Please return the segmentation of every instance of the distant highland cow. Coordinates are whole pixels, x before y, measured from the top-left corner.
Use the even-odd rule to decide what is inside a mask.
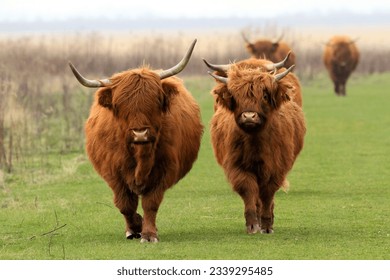
[[[196,42],[195,39],[184,58],[175,66],[167,70],[159,71],[153,71],[146,67],[126,71],[113,75],[110,79],[98,80],[87,80],[70,64],[72,71],[81,84],[88,87],[98,87],[86,126],[86,147],[88,155],[95,169],[107,183],[114,193],[114,203],[126,220],[126,235],[127,239],[141,238],[141,242],[158,242],[156,223],[156,216],[165,191],[176,183],[188,173],[197,157],[203,128],[201,121],[199,107],[192,96],[186,89],[181,80],[172,76],[182,71],[189,60]],[[143,218],[137,212],[139,196],[142,197]]]
[[[249,53],[254,57],[260,59],[267,59],[273,62],[278,62],[284,59],[291,50],[291,49],[287,43],[281,41],[282,35],[278,40],[274,41],[269,40],[265,39],[258,40],[254,42],[250,42],[247,38],[243,32],[242,37],[246,43],[246,47]],[[285,64],[286,69],[291,67],[291,66],[296,64],[295,54],[292,52]]]
[[[346,96],[346,84],[348,79],[351,74],[356,68],[359,61],[359,52],[357,48],[354,40],[352,40],[347,36],[334,36],[326,43],[323,56],[323,61],[326,67],[330,77],[334,84],[334,90],[337,95]]]
[[[288,185],[286,178],[303,146],[306,129],[304,115],[302,109],[302,97],[299,81],[291,71],[293,66],[288,69],[282,68],[288,57],[284,61],[275,64],[268,60],[251,58],[231,65],[213,65],[205,61],[208,67],[217,72],[209,73],[218,81],[211,93],[215,96],[214,114],[211,121],[211,135],[214,152],[217,161],[222,167],[235,192],[239,194],[243,200],[245,207],[244,213],[247,233],[252,234],[257,232],[266,233],[272,233],[274,220],[274,196],[277,190]]]

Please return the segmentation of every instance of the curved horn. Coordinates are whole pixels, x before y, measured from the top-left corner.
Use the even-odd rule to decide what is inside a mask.
[[[277,63],[274,63],[274,67],[277,69],[281,68],[282,66],[283,68],[286,62],[289,58],[291,53],[291,51],[289,51],[285,58],[281,61]]]
[[[225,84],[229,83],[228,82],[228,78],[219,76],[214,74],[215,73],[213,73],[209,71],[208,72],[209,76],[210,75],[217,80]]]
[[[277,63],[270,63],[266,65],[265,66],[266,70],[269,71],[276,70],[282,67],[284,67],[285,64],[289,57],[291,53],[291,51],[289,51],[289,52],[283,60]]]
[[[350,40],[350,44],[356,43],[356,42],[361,38],[357,37],[352,40]]]
[[[296,65],[293,65],[285,71],[281,73],[275,75],[274,77],[276,82],[280,81],[283,78],[289,73],[290,73],[295,66]]]
[[[95,88],[99,87],[103,87],[107,86],[111,84],[111,82],[109,79],[99,80],[90,80],[83,77],[69,60],[69,65],[74,75],[80,83],[86,87]]]
[[[284,36],[284,33],[282,33],[280,37],[279,35],[279,37],[276,41],[272,42],[275,44],[280,42]]]
[[[332,47],[332,43],[328,41],[329,42],[321,42],[321,44],[329,47]]]
[[[248,39],[243,31],[241,33],[243,39],[247,44],[251,44],[251,43]]]
[[[171,68],[166,70],[164,70],[160,73],[159,74],[161,80],[172,76],[177,74],[181,72],[185,67],[189,61],[193,51],[195,45],[197,41],[197,39],[195,39],[192,43],[190,47],[187,52],[183,58],[178,64]]]
[[[202,59],[209,69],[210,68],[211,70],[223,72],[227,72],[229,70],[231,66],[230,64],[225,64],[219,65],[208,63],[203,57]]]

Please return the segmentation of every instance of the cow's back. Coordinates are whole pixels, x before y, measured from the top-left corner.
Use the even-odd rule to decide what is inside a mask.
[[[224,162],[229,153],[228,146],[229,148],[229,136],[233,134],[236,128],[235,125],[234,115],[222,106],[217,105],[215,108],[215,112],[211,120],[210,127],[211,137],[211,141],[213,146],[213,150],[217,161],[221,166],[224,166]]]
[[[292,87],[288,92],[289,95],[291,100],[295,102],[300,107],[304,106],[303,105],[303,98],[302,94],[301,87],[299,80],[293,73],[290,73],[285,79],[289,80],[291,84]],[[284,69],[282,69],[278,72],[284,71]]]
[[[171,99],[169,109],[165,117],[163,126],[164,128],[163,136],[174,146],[177,153],[178,162],[180,167],[179,178],[180,179],[188,173],[197,157],[203,132],[203,126],[201,123],[200,108],[193,97],[183,85],[180,79],[174,77],[164,80],[164,83],[170,83],[175,85],[179,92]]]

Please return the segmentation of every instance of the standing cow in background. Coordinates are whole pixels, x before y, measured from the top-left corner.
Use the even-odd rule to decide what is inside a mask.
[[[297,78],[290,72],[293,66],[288,69],[281,68],[285,61],[275,64],[268,60],[261,60],[252,58],[234,64],[219,66],[206,63],[216,74],[209,73],[218,81],[212,92],[215,97],[215,112],[211,121],[211,131],[212,143],[217,162],[222,166],[227,177],[233,188],[242,197],[245,207],[244,213],[247,233],[252,234],[257,232],[266,233],[272,233],[274,220],[274,195],[278,189],[289,186],[286,178],[303,146],[306,129],[304,115],[301,107],[302,101],[300,86]]]
[[[156,223],[156,216],[165,191],[176,183],[188,173],[197,157],[203,128],[200,117],[200,109],[194,99],[184,86],[182,81],[172,76],[182,71],[189,60],[196,42],[195,39],[182,61],[170,69],[158,72],[145,67],[126,71],[113,75],[110,79],[98,80],[87,80],[70,64],[72,71],[81,84],[88,87],[99,87],[86,124],[86,147],[88,155],[96,170],[111,188],[114,194],[114,203],[123,215],[126,222],[126,235],[128,239],[141,238],[141,242],[158,242]],[[142,197],[143,218],[137,212],[139,195]]]
[[[273,62],[277,62],[283,60],[286,56],[291,50],[291,49],[287,43],[281,41],[282,37],[280,37],[277,41],[273,41],[265,39],[258,40],[254,42],[250,42],[247,38],[243,32],[242,37],[246,43],[246,47],[249,53],[254,57],[260,59],[267,59]],[[291,66],[296,64],[295,54],[292,52],[285,64],[286,69],[291,67]]]
[[[346,84],[348,79],[350,75],[355,69],[359,61],[359,52],[356,46],[355,41],[346,36],[333,36],[325,46],[323,57],[323,61],[326,67],[330,77],[334,84],[334,90],[337,95],[346,96]]]

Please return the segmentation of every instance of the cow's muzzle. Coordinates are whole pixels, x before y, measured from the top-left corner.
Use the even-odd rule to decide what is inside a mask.
[[[254,130],[260,127],[262,121],[258,113],[257,112],[247,111],[240,114],[238,121],[239,125],[245,130]]]
[[[155,141],[155,137],[152,135],[151,134],[149,128],[144,128],[146,129],[132,129],[131,132],[132,133],[131,138],[131,142],[135,144],[144,144],[148,143],[153,142]]]

